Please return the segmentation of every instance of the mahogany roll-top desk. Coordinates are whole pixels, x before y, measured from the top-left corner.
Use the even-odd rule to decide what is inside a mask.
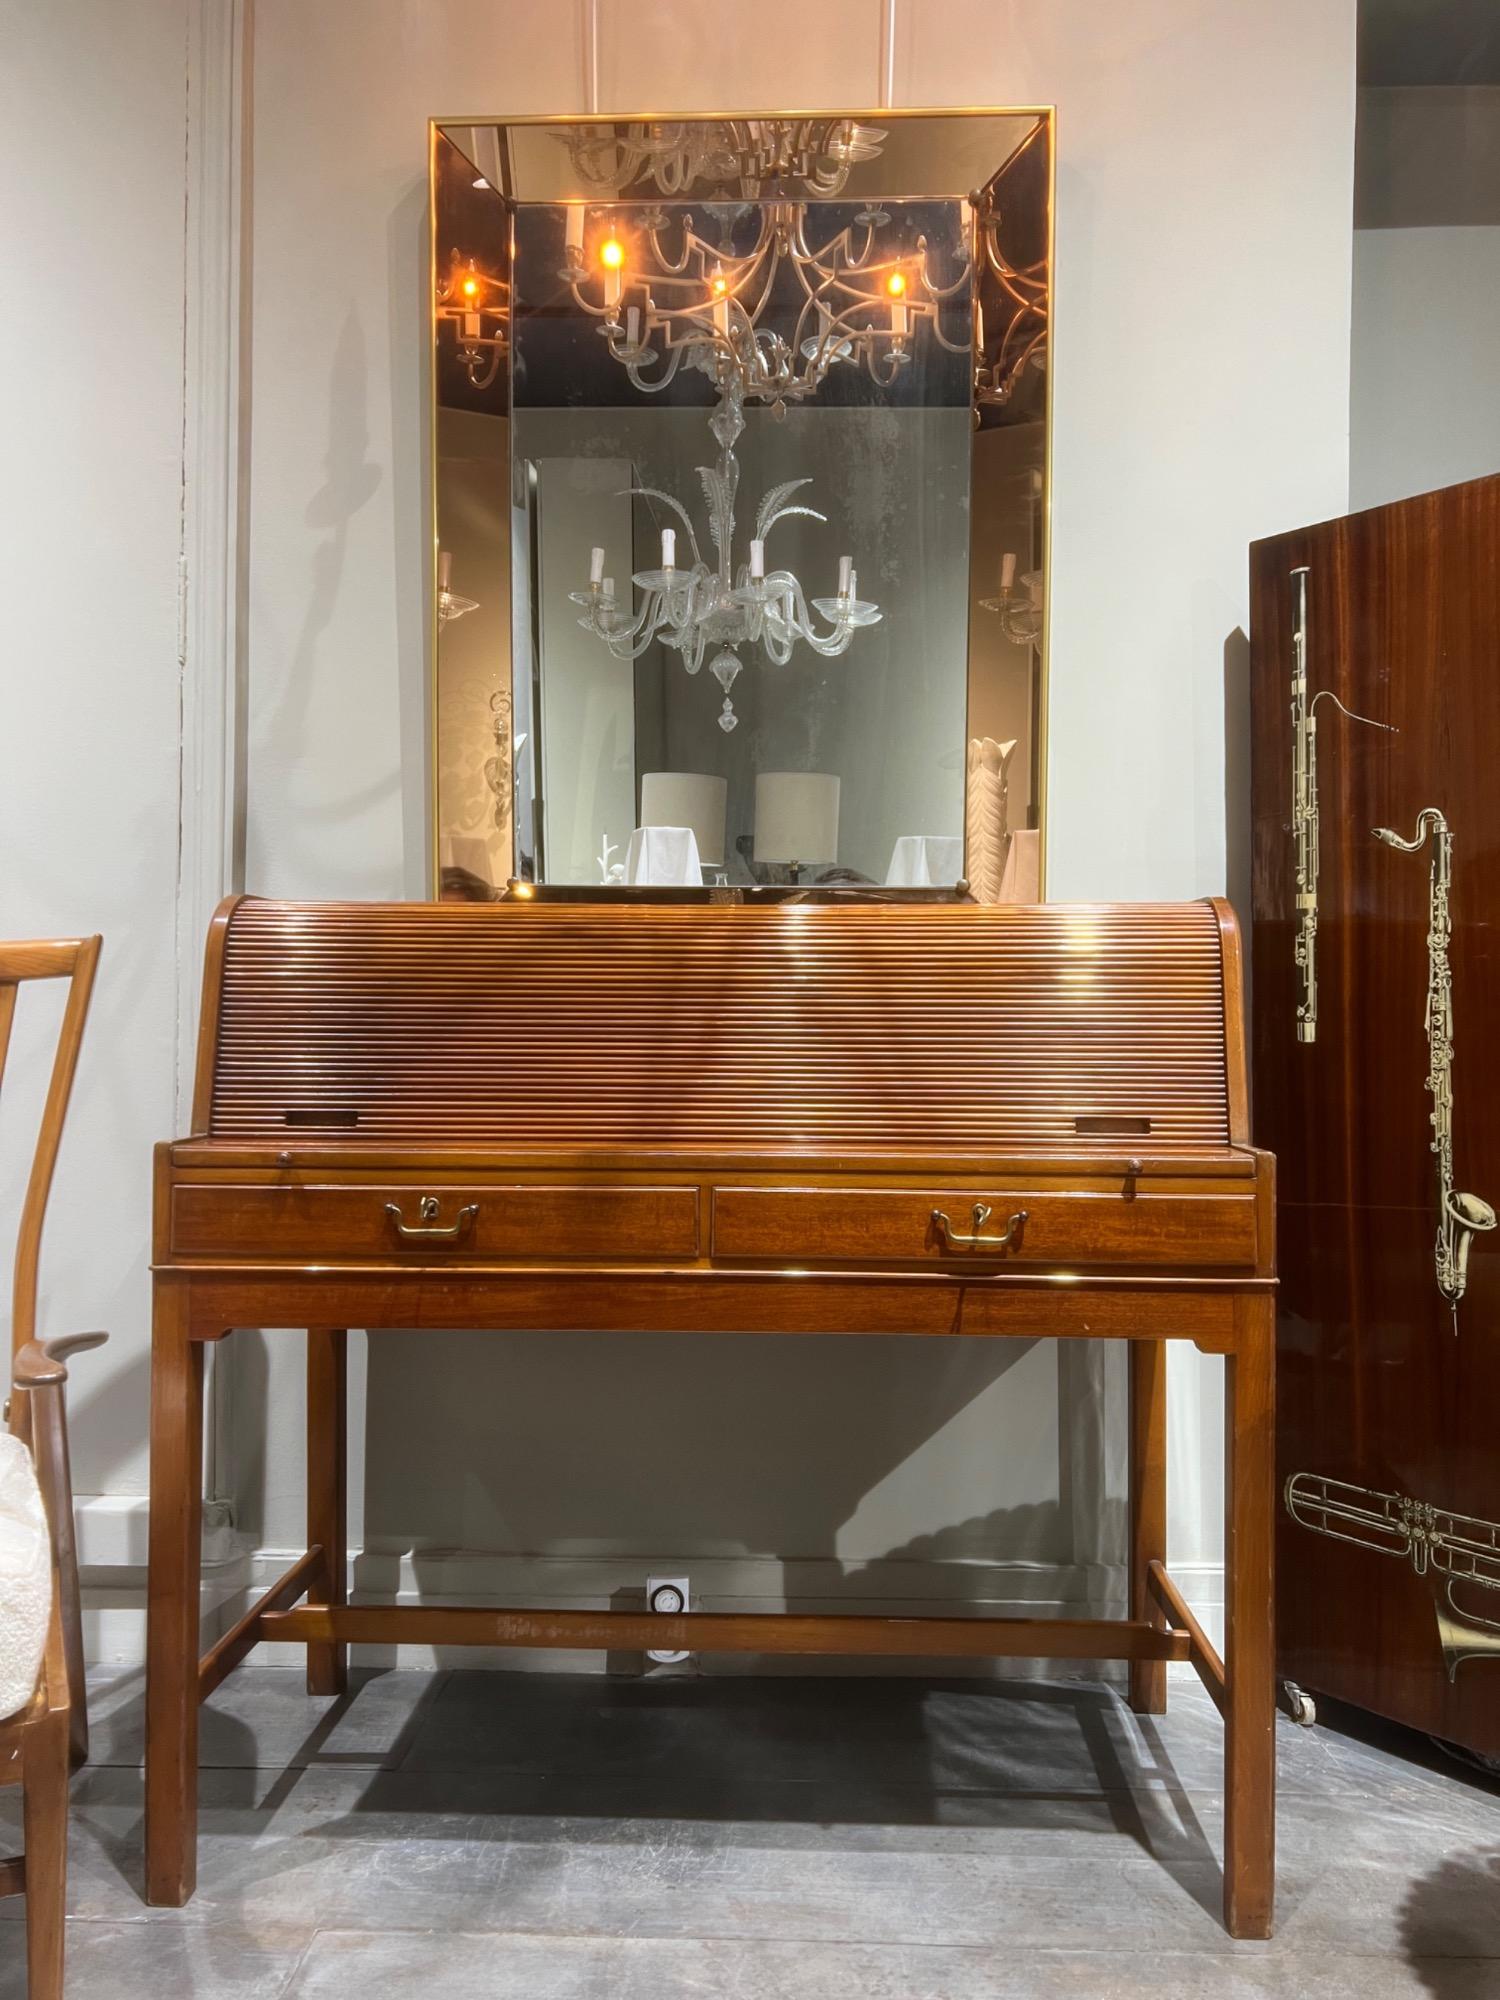
[[[197,1705],[262,1638],[305,1643],[310,1692],[341,1691],[350,1642],[841,1655],[1125,1659],[1136,1710],[1164,1708],[1167,1661],[1191,1661],[1226,1720],[1225,1920],[1235,1936],[1269,1936],[1273,1888],[1272,1440],[1274,1163],[1248,1144],[1239,951],[1233,915],[1219,904],[978,907],[967,903],[617,904],[538,900],[487,904],[318,905],[239,899],[220,910],[209,936],[193,1134],[156,1153],[147,1779],[147,1899],[181,1905],[195,1887]],[[346,1585],[345,1332],[350,1327],[1124,1338],[1131,1345],[1130,1604],[1124,1619],[681,1614],[348,1604]],[[307,1329],[308,1551],[200,1658],[202,1355],[235,1327]],[[1182,1339],[1226,1358],[1227,1644],[1221,1661],[1165,1570],[1165,1342]]]

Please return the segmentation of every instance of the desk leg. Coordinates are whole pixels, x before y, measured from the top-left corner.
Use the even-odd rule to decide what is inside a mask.
[[[1237,1351],[1226,1357],[1226,1646],[1225,1925],[1233,1937],[1266,1938],[1272,1934],[1274,1889],[1275,1721],[1272,1535],[1274,1500],[1274,1302],[1266,1296],[1252,1296],[1238,1304]]]
[[[1147,1585],[1147,1569],[1153,1560],[1165,1563],[1167,1497],[1166,1342],[1136,1338],[1129,1342],[1130,1442],[1129,1465],[1130,1526],[1130,1618],[1163,1624]],[[1133,1711],[1143,1714],[1164,1714],[1167,1704],[1166,1662],[1137,1660],[1129,1666],[1129,1700]]]
[[[152,1347],[145,1821],[146,1845],[146,1901],[175,1908],[191,1899],[196,1881],[202,1466],[203,1345],[190,1339],[186,1287],[168,1279],[155,1286]]]
[[[309,1591],[308,1604],[343,1605],[347,1600],[347,1339],[345,1329],[316,1328],[307,1332],[307,1546],[321,1545],[327,1561],[321,1583]],[[310,1695],[339,1695],[347,1686],[347,1644],[314,1642],[307,1645],[307,1690]]]

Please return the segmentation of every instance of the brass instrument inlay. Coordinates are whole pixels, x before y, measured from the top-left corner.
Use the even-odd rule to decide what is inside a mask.
[[[1500,1593],[1500,1523],[1447,1510],[1398,1493],[1384,1493],[1310,1472],[1292,1474],[1285,1483],[1284,1500],[1289,1516],[1300,1525],[1338,1541],[1407,1560],[1418,1577],[1434,1572],[1445,1578],[1445,1596],[1434,1601],[1447,1675],[1451,1682],[1459,1665],[1478,1658],[1500,1659],[1500,1621],[1462,1612],[1452,1596],[1457,1584],[1473,1584]]]
[[[1453,991],[1449,949],[1452,925],[1451,910],[1452,834],[1443,812],[1430,806],[1419,813],[1415,836],[1409,841],[1387,828],[1374,828],[1374,837],[1401,852],[1419,852],[1431,833],[1432,851],[1429,880],[1428,981],[1424,1020],[1429,1048],[1427,1088],[1431,1097],[1432,1150],[1437,1164],[1439,1218],[1434,1255],[1438,1290],[1453,1309],[1456,1332],[1457,1306],[1466,1288],[1469,1251],[1473,1235],[1496,1229],[1497,1213],[1485,1199],[1457,1190],[1453,1162],[1453,1101],[1454,1027]]]
[[[1350,720],[1395,734],[1394,727],[1351,712],[1335,694],[1325,688],[1309,699],[1307,684],[1307,566],[1291,571],[1294,582],[1291,701],[1293,736],[1293,783],[1292,828],[1295,846],[1294,877],[1297,926],[1293,949],[1299,984],[1296,1017],[1297,1040],[1309,1044],[1316,1040],[1318,1003],[1317,972],[1318,886],[1320,867],[1316,705],[1326,697]]]

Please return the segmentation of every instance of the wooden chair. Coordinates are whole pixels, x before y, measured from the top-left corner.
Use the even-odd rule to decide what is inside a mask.
[[[31,1703],[0,1723],[0,1785],[22,1784],[25,1855],[0,1861],[0,1894],[27,1892],[28,2000],[62,2000],[69,1773],[88,1756],[82,1630],[63,1389],[67,1356],[103,1344],[104,1333],[85,1333],[41,1343],[35,1339],[38,1274],[43,1224],[102,940],[94,938],[0,945],[0,1081],[4,1075],[19,986],[31,980],[67,978],[69,986],[17,1237],[13,1300],[13,1390],[5,1411],[8,1426],[31,1450],[47,1514],[52,1549],[53,1603],[42,1671]]]

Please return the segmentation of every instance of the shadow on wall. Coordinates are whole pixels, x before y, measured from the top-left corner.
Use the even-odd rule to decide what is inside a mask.
[[[369,701],[367,661],[359,657],[330,662],[321,644],[339,605],[352,519],[371,501],[381,484],[382,468],[371,459],[368,411],[369,369],[364,332],[352,310],[341,325],[330,377],[328,403],[329,421],[324,480],[305,507],[305,524],[316,536],[310,559],[310,583],[300,623],[279,675],[268,664],[264,645],[253,660],[255,732],[251,763],[263,757],[282,772],[324,773],[349,767],[348,758],[320,756],[315,717],[330,712],[329,686],[343,676],[349,701]],[[285,842],[295,823],[295,837],[307,850],[292,872],[299,884],[327,877],[326,829],[362,815],[395,790],[400,778],[395,767],[353,793],[335,791],[322,780],[296,788],[295,811],[278,830],[277,843]],[[287,866],[286,847],[278,845],[281,869]],[[272,885],[255,882],[251,886],[266,894]],[[276,630],[274,618],[266,620],[266,630]]]
[[[428,1543],[453,1548],[632,1556],[686,1548],[704,1556],[774,1555],[791,1560],[838,1557],[840,1532],[874,1488],[1032,1351],[1032,1342],[916,1341],[859,1336],[820,1340],[756,1335],[453,1334],[416,1336],[387,1333],[372,1337],[366,1427],[366,1546],[409,1547],[414,1524]],[[1048,1561],[1068,1552],[1039,1546],[1013,1552]],[[995,1554],[976,1542],[972,1556]]]
[[[397,1552],[408,1552],[421,1595],[469,1594],[450,1566],[456,1558],[580,1560],[593,1588],[599,1567],[645,1570],[654,1561],[779,1563],[780,1585],[758,1577],[732,1585],[804,1606],[940,1609],[945,1602],[1038,1613],[1116,1611],[1125,1508],[1065,1417],[1054,1429],[1056,1406],[1093,1393],[1087,1383],[1060,1380],[1051,1343],[853,1336],[815,1341],[777,1335],[382,1334],[371,1340],[366,1421],[365,1556],[357,1566],[356,1588],[379,1599],[394,1589]],[[917,1456],[947,1430],[949,1451]],[[974,1498],[994,1495],[1005,1503],[972,1512]],[[941,1524],[901,1536],[908,1522]],[[1009,1376],[998,1400],[981,1401]]]

